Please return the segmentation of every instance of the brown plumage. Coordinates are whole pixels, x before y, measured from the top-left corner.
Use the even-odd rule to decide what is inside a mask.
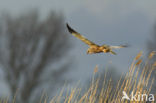
[[[117,54],[113,51],[112,50],[112,49],[116,49],[128,47],[125,45],[116,46],[102,45],[100,46],[89,40],[83,36],[79,33],[77,32],[73,29],[67,24],[66,25],[67,27],[69,32],[74,36],[76,37],[88,45],[89,47],[87,51],[87,54],[102,53],[102,52],[105,53],[110,53],[115,55]]]

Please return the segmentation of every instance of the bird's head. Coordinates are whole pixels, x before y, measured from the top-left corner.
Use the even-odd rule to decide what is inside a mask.
[[[87,49],[87,54],[89,54],[89,51]]]
[[[87,54],[93,54],[93,50],[92,52],[89,48],[87,51]]]

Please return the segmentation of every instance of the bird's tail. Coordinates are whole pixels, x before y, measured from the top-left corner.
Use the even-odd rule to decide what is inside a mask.
[[[118,46],[110,46],[111,49],[118,49],[128,47],[128,45],[122,45]]]

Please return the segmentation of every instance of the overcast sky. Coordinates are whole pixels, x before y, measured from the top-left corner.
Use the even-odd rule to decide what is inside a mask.
[[[99,65],[99,69],[105,69],[108,65],[112,65],[116,67],[117,71],[122,72],[127,70],[136,54],[140,51],[146,51],[146,46],[147,40],[151,39],[153,25],[156,20],[156,0],[76,0],[19,0],[0,0],[0,12],[4,11],[8,11],[15,15],[19,13],[30,9],[31,8],[37,8],[41,11],[42,15],[46,15],[51,9],[58,11],[62,11],[66,17],[66,21],[75,29],[89,39],[99,44],[103,44],[118,45],[127,43],[127,44],[131,45],[129,48],[117,50],[117,56],[112,56],[114,55],[107,54],[87,55],[86,52],[88,46],[81,42],[81,41],[70,35],[70,39],[75,42],[74,44],[75,46],[71,52],[71,56],[75,59],[76,63],[74,63],[74,70],[70,74],[78,80],[83,80],[83,79],[91,76],[94,69],[95,65]],[[5,88],[5,85],[1,85],[0,88]]]

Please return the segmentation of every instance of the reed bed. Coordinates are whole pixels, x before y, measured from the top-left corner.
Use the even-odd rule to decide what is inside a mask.
[[[124,76],[122,75],[115,86],[115,90],[113,87],[111,78],[108,80],[106,80],[106,76],[104,76],[103,86],[102,87],[99,93],[97,90],[99,89],[99,84],[100,78],[97,78],[96,80],[95,76],[98,72],[98,66],[96,66],[94,70],[93,75],[92,81],[89,88],[85,92],[80,88],[77,87],[73,88],[67,92],[64,91],[64,89],[57,95],[51,99],[50,98],[50,103],[147,103],[146,98],[140,99],[140,101],[130,100],[122,100],[123,92],[124,91],[126,92],[128,96],[131,96],[132,91],[134,95],[147,94],[148,96],[151,92],[151,89],[154,82],[155,82],[155,78],[153,78],[151,77],[152,73],[156,71],[156,62],[151,63],[150,60],[152,60],[152,59],[155,54],[155,52],[151,52],[145,62],[143,62],[142,53],[141,51],[134,59],[132,62],[128,72]],[[39,99],[39,103],[49,103],[48,100],[48,96],[43,94],[40,100]],[[4,99],[6,100],[1,100],[0,103],[8,103],[8,99]],[[15,103],[15,98],[12,103]],[[151,103],[155,103],[154,100],[153,102],[149,102]],[[137,98],[139,98],[138,95]]]
[[[88,89],[85,93],[81,94],[82,91],[81,88],[77,88],[71,89],[70,94],[69,92],[66,96],[62,96],[62,93],[51,100],[50,103],[147,103],[146,98],[141,99],[141,94],[145,94],[149,95],[151,91],[152,86],[156,79],[151,77],[152,72],[155,72],[156,65],[156,61],[152,64],[151,65],[150,61],[156,52],[151,52],[148,57],[146,61],[147,62],[143,62],[142,53],[141,51],[134,59],[129,69],[129,73],[128,71],[125,76],[121,76],[121,77],[115,87],[116,87],[114,91],[113,88],[111,77],[109,80],[106,80],[106,75],[103,82],[103,88],[101,88],[100,93],[98,92],[97,91],[99,83],[100,78],[99,78],[95,80],[94,76],[97,72],[98,74],[98,66],[95,67],[93,75],[92,81],[89,88]],[[122,100],[123,92],[124,91],[126,92],[128,96],[131,96],[132,91],[134,95],[138,95],[138,96],[135,97],[140,101],[131,100]],[[138,98],[139,94],[140,96],[140,100]],[[154,103],[154,101],[153,101],[149,103]],[[62,101],[60,100],[62,97]]]

